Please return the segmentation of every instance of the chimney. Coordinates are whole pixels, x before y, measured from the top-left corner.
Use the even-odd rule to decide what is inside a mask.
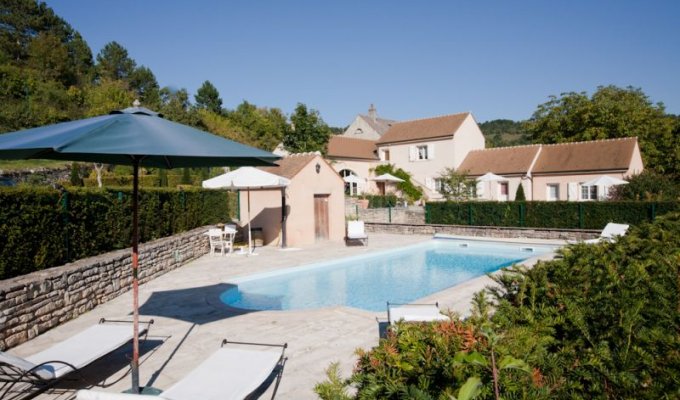
[[[377,117],[377,113],[376,109],[373,104],[370,104],[370,105],[368,112],[368,116],[374,121],[372,122],[376,122]]]

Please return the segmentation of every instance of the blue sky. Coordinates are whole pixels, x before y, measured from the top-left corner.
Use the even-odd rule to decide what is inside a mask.
[[[680,115],[680,1],[352,1],[196,1],[151,0],[135,1],[47,0],[47,4],[84,36],[95,55],[107,43],[114,40],[123,45],[138,64],[150,67],[161,85],[187,89],[193,95],[205,79],[211,81],[219,90],[225,106],[231,109],[244,100],[262,106],[277,107],[290,114],[298,101],[318,110],[328,124],[343,127],[374,102],[380,116],[400,120],[471,111],[479,122],[497,118],[526,119],[550,96],[569,91],[594,91],[598,85],[640,86],[653,102],[664,102],[668,112]]]

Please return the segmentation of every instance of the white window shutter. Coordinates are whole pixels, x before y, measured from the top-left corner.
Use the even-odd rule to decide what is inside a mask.
[[[477,182],[476,187],[476,193],[478,198],[480,198],[484,197],[485,193],[484,194],[484,189],[486,185],[486,183],[484,182]]]
[[[577,201],[578,199],[578,183],[576,182],[569,182],[568,185],[568,200],[571,201]]]
[[[434,159],[435,157],[435,148],[434,144],[428,144],[428,159]]]
[[[381,161],[385,161],[385,152],[384,150],[380,150],[379,153],[379,158]]]
[[[417,158],[417,150],[416,146],[412,146],[409,146],[409,161],[415,161]]]

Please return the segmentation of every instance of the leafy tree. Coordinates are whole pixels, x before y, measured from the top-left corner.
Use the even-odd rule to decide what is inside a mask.
[[[666,114],[662,103],[652,104],[641,89],[630,87],[624,89],[614,86],[599,87],[590,98],[585,92],[577,93],[564,93],[559,97],[551,96],[549,101],[538,106],[531,119],[526,122],[525,127],[536,143],[555,143],[637,136],[646,166],[660,173],[675,174],[680,173],[680,137],[673,135],[676,124],[674,118]]]
[[[95,116],[108,114],[112,111],[126,108],[131,106],[135,98],[135,94],[127,88],[127,84],[119,80],[113,80],[103,79],[96,85],[91,85],[86,88],[84,92],[86,112],[86,116]]]
[[[57,36],[46,32],[42,32],[29,42],[28,53],[27,66],[34,69],[40,73],[44,80],[52,80],[66,83],[73,82],[71,67],[69,60],[69,55],[67,47],[61,41]]]
[[[306,105],[299,102],[293,114],[290,118],[292,125],[291,130],[287,132],[283,139],[283,143],[286,150],[294,153],[319,151],[325,153],[327,144],[330,138],[331,132],[329,128],[320,116],[318,111],[312,109],[308,109]]]
[[[160,92],[161,100],[161,105],[160,112],[168,119],[180,123],[200,128],[202,128],[202,124],[199,116],[196,110],[192,109],[189,100],[189,95],[186,89],[175,90],[168,87],[163,87]]]
[[[195,96],[196,107],[202,109],[206,109],[215,113],[218,114],[222,112],[222,100],[217,89],[210,81],[206,80],[198,90]]]
[[[464,201],[472,199],[476,197],[476,182],[473,180],[468,178],[464,173],[460,173],[453,168],[445,168],[440,174],[438,178],[441,182],[441,186],[440,193],[449,201]]]
[[[135,93],[137,97],[143,105],[151,109],[156,110],[160,109],[161,104],[160,91],[158,83],[155,76],[151,70],[143,65],[134,69],[129,78],[129,86]]]
[[[285,116],[278,108],[259,108],[254,105],[244,101],[235,110],[226,112],[226,116],[247,138],[246,142],[251,143],[257,147],[268,150],[273,150],[290,130]]]
[[[129,80],[136,67],[136,63],[133,59],[129,57],[127,50],[117,42],[113,41],[106,44],[102,50],[96,55],[96,68],[99,79],[120,80]]]
[[[674,201],[680,200],[680,184],[669,176],[660,174],[650,170],[646,170],[640,174],[627,178],[629,184],[623,185],[618,185],[611,188],[609,195],[612,200],[637,200]]]
[[[531,138],[524,129],[523,123],[506,119],[498,119],[488,121],[478,124],[480,129],[486,138],[488,147],[497,147],[527,144],[531,142]]]
[[[383,164],[377,166],[374,171],[376,175],[380,175],[388,173],[403,180],[403,182],[397,183],[397,187],[409,201],[413,202],[421,199],[423,194],[422,189],[415,185],[411,180],[411,175],[407,172],[400,168],[396,169],[394,164]]]

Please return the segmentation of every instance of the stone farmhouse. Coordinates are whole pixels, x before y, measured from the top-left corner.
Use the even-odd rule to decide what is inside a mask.
[[[582,185],[590,180],[604,176],[621,179],[642,172],[643,166],[637,138],[628,138],[548,145],[529,145],[486,149],[484,137],[472,114],[468,112],[399,122],[378,117],[375,107],[371,105],[367,115],[358,115],[343,134],[332,137],[328,144],[326,157],[335,170],[343,177],[354,176],[356,183],[346,183],[346,192],[352,194],[374,194],[380,191],[373,180],[375,166],[389,163],[410,173],[415,184],[421,187],[429,200],[441,200],[439,177],[445,168],[452,168],[473,178],[477,178],[489,172],[500,176],[492,182],[480,182],[477,186],[477,195],[480,200],[506,201],[515,199],[518,185],[522,184],[527,200],[596,200],[606,198],[608,187]]]

